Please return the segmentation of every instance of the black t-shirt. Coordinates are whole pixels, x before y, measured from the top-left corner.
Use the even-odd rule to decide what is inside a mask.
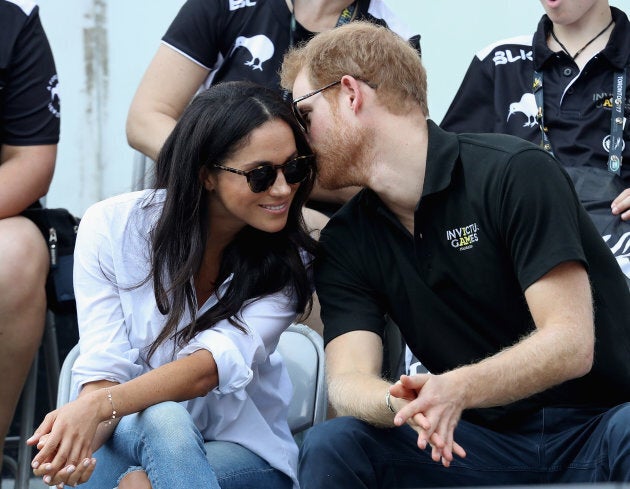
[[[254,2],[245,0],[187,0],[163,37],[162,41],[211,71],[205,86],[222,81],[248,80],[280,91],[279,72],[284,55],[290,44],[296,45],[314,35],[297,24],[295,31],[291,32],[291,16],[285,0],[258,0]],[[419,36],[413,36],[411,32],[381,0],[359,0],[355,19],[368,20],[387,27],[407,39],[414,37],[415,46],[419,49]]]
[[[59,89],[57,75],[50,47],[41,24],[38,13],[38,7],[29,2],[11,2],[0,0],[0,145],[5,144],[20,146],[51,144],[56,144],[59,139]]]
[[[434,374],[483,359],[514,343],[535,328],[524,297],[524,290],[557,265],[566,261],[578,261],[587,267],[593,287],[597,336],[595,362],[591,374],[506,407],[466,411],[464,418],[495,425],[517,419],[519,414],[549,405],[608,406],[630,400],[630,369],[626,368],[630,352],[630,295],[618,266],[577,199],[568,176],[554,159],[531,143],[505,135],[458,135],[444,132],[429,121],[429,150],[423,194],[416,211],[413,237],[372,191],[365,189],[335,215],[321,234],[321,255],[316,263],[315,280],[322,308],[325,342],[352,330],[367,330],[382,335],[386,314],[395,321],[414,355]]]

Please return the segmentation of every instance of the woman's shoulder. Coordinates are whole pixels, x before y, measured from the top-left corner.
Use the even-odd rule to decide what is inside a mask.
[[[106,224],[113,225],[120,222],[123,226],[129,221],[131,216],[136,215],[145,215],[149,216],[153,214],[152,209],[161,209],[164,201],[165,192],[161,190],[146,189],[144,190],[120,194],[108,198],[100,201],[93,204],[87,209],[82,218],[81,224],[94,223],[100,226],[107,227]]]

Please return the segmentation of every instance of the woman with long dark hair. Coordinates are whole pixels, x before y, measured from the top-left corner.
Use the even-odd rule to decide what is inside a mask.
[[[75,282],[80,338],[80,355],[73,367],[73,382],[78,399],[48,414],[29,442],[40,450],[33,460],[33,471],[51,485],[87,483],[90,488],[113,488],[130,473],[144,473],[153,488],[293,487],[298,453],[286,420],[291,391],[288,375],[276,348],[281,332],[310,306],[312,291],[309,267],[316,243],[305,230],[301,210],[313,185],[315,170],[310,149],[289,108],[275,92],[243,81],[216,85],[196,97],[185,111],[162,149],[156,164],[156,189],[124,194],[93,205],[85,214],[80,225],[75,254]]]

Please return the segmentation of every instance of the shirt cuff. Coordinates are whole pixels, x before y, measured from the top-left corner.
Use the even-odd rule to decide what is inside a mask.
[[[198,350],[203,349],[207,350],[212,354],[217,367],[219,382],[218,386],[213,391],[220,394],[231,394],[244,389],[251,381],[253,377],[253,373],[251,367],[246,363],[242,354],[231,339],[217,331],[207,330],[198,335],[178,353],[178,358],[182,358],[191,354]]]

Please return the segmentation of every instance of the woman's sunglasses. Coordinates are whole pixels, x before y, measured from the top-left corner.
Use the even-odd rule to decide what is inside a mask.
[[[217,164],[213,164],[214,168],[245,176],[248,184],[252,192],[257,193],[265,191],[273,185],[277,177],[277,171],[282,170],[285,180],[289,184],[295,184],[303,182],[308,176],[314,163],[314,155],[307,155],[303,156],[299,156],[280,165],[274,165],[270,163],[263,164],[251,170],[245,171]]]

